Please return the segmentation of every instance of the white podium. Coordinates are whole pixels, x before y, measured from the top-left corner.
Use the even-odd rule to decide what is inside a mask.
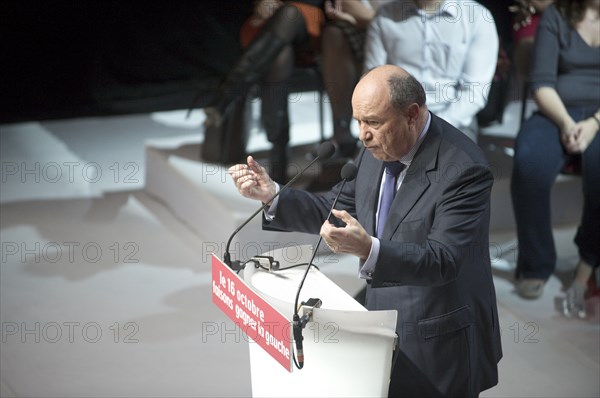
[[[303,330],[304,366],[300,371],[295,366],[291,373],[287,371],[251,339],[249,344],[251,368],[252,393],[254,397],[387,397],[395,336],[397,311],[368,311],[318,270],[312,267],[302,289],[299,302],[306,301],[310,298],[320,298],[323,306],[313,309],[313,317]],[[283,270],[270,272],[247,263],[243,276],[245,283],[265,300],[291,321],[296,292],[307,266],[284,269],[300,263],[307,263],[312,253],[310,246],[299,246],[300,256],[294,256],[293,263],[289,262],[280,248],[269,254],[279,261]]]

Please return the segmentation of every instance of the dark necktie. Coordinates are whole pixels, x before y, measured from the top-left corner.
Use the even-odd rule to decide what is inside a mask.
[[[396,192],[397,179],[402,170],[405,168],[405,165],[397,161],[393,162],[384,162],[386,177],[383,188],[379,208],[377,230],[377,237],[381,239],[387,217]]]

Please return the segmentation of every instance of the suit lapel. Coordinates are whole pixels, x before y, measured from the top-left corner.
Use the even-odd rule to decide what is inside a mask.
[[[439,149],[441,138],[439,130],[432,114],[432,121],[428,133],[416,154],[409,168],[400,188],[395,197],[390,210],[382,236],[382,239],[390,239],[408,213],[412,210],[429,187],[431,183],[428,173],[436,169]]]

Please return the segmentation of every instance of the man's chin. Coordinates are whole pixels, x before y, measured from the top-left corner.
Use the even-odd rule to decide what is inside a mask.
[[[382,161],[392,161],[393,159],[391,158],[379,148],[377,147],[366,147],[375,159]]]
[[[365,147],[374,157],[378,158],[379,155],[380,157],[382,153],[378,147]]]

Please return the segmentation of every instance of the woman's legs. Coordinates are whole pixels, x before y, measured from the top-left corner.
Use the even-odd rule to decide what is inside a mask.
[[[295,62],[295,54],[292,46],[286,46],[276,59],[271,68],[264,78],[261,87],[261,119],[269,141],[273,145],[270,155],[270,160],[269,175],[276,181],[280,183],[285,184],[287,180],[287,167],[288,163],[287,148],[289,137],[288,96],[287,82],[293,70]]]
[[[287,4],[280,7],[266,23],[261,31],[244,52],[234,68],[228,74],[220,88],[219,97],[217,101],[216,110],[221,117],[225,117],[230,109],[232,103],[243,98],[251,86],[259,82],[272,67],[274,62],[286,46],[299,44],[308,40],[304,17],[298,9]]]
[[[356,61],[346,35],[338,25],[330,23],[324,28],[322,40],[322,69],[324,85],[330,100],[333,118],[333,138],[339,149],[341,155],[351,157],[356,152],[356,140],[350,132],[350,124],[352,117],[352,110],[351,99],[354,87],[360,76],[362,66]]]
[[[600,131],[582,154],[581,159],[582,162],[581,169],[584,201],[581,222],[575,238],[575,242],[578,247],[580,257],[588,264],[595,268],[600,266],[600,162]],[[583,117],[589,116],[587,113]]]
[[[511,184],[511,192],[519,245],[516,277],[527,282],[534,280],[539,283],[532,286],[526,284],[517,287],[517,292],[525,298],[537,298],[542,292],[544,282],[554,271],[556,259],[556,252],[552,233],[550,199],[551,189],[556,177],[565,163],[565,155],[560,141],[558,128],[548,119],[537,112],[524,123],[517,137]]]
[[[586,314],[585,303],[585,294],[588,282],[594,271],[600,264],[600,211],[600,135],[598,132],[594,139],[586,149],[581,156],[582,166],[582,179],[584,202],[581,222],[576,235],[575,240],[580,256],[580,260],[576,268],[573,283],[566,292],[566,296],[563,302],[563,312],[566,316],[573,317],[585,318]],[[583,113],[581,118],[589,117],[589,114]]]
[[[229,73],[221,85],[215,107],[207,108],[207,130],[210,125],[219,126],[232,109],[235,102],[243,100],[252,86],[260,82],[262,83],[261,97],[262,101],[261,117],[269,139],[273,146],[271,154],[271,174],[277,181],[284,182],[286,174],[287,163],[286,148],[289,138],[289,126],[287,106],[287,90],[286,83],[290,76],[295,62],[294,47],[305,45],[309,39],[303,14],[294,6],[286,4],[279,8],[265,24],[256,38],[252,40],[233,69]]]

